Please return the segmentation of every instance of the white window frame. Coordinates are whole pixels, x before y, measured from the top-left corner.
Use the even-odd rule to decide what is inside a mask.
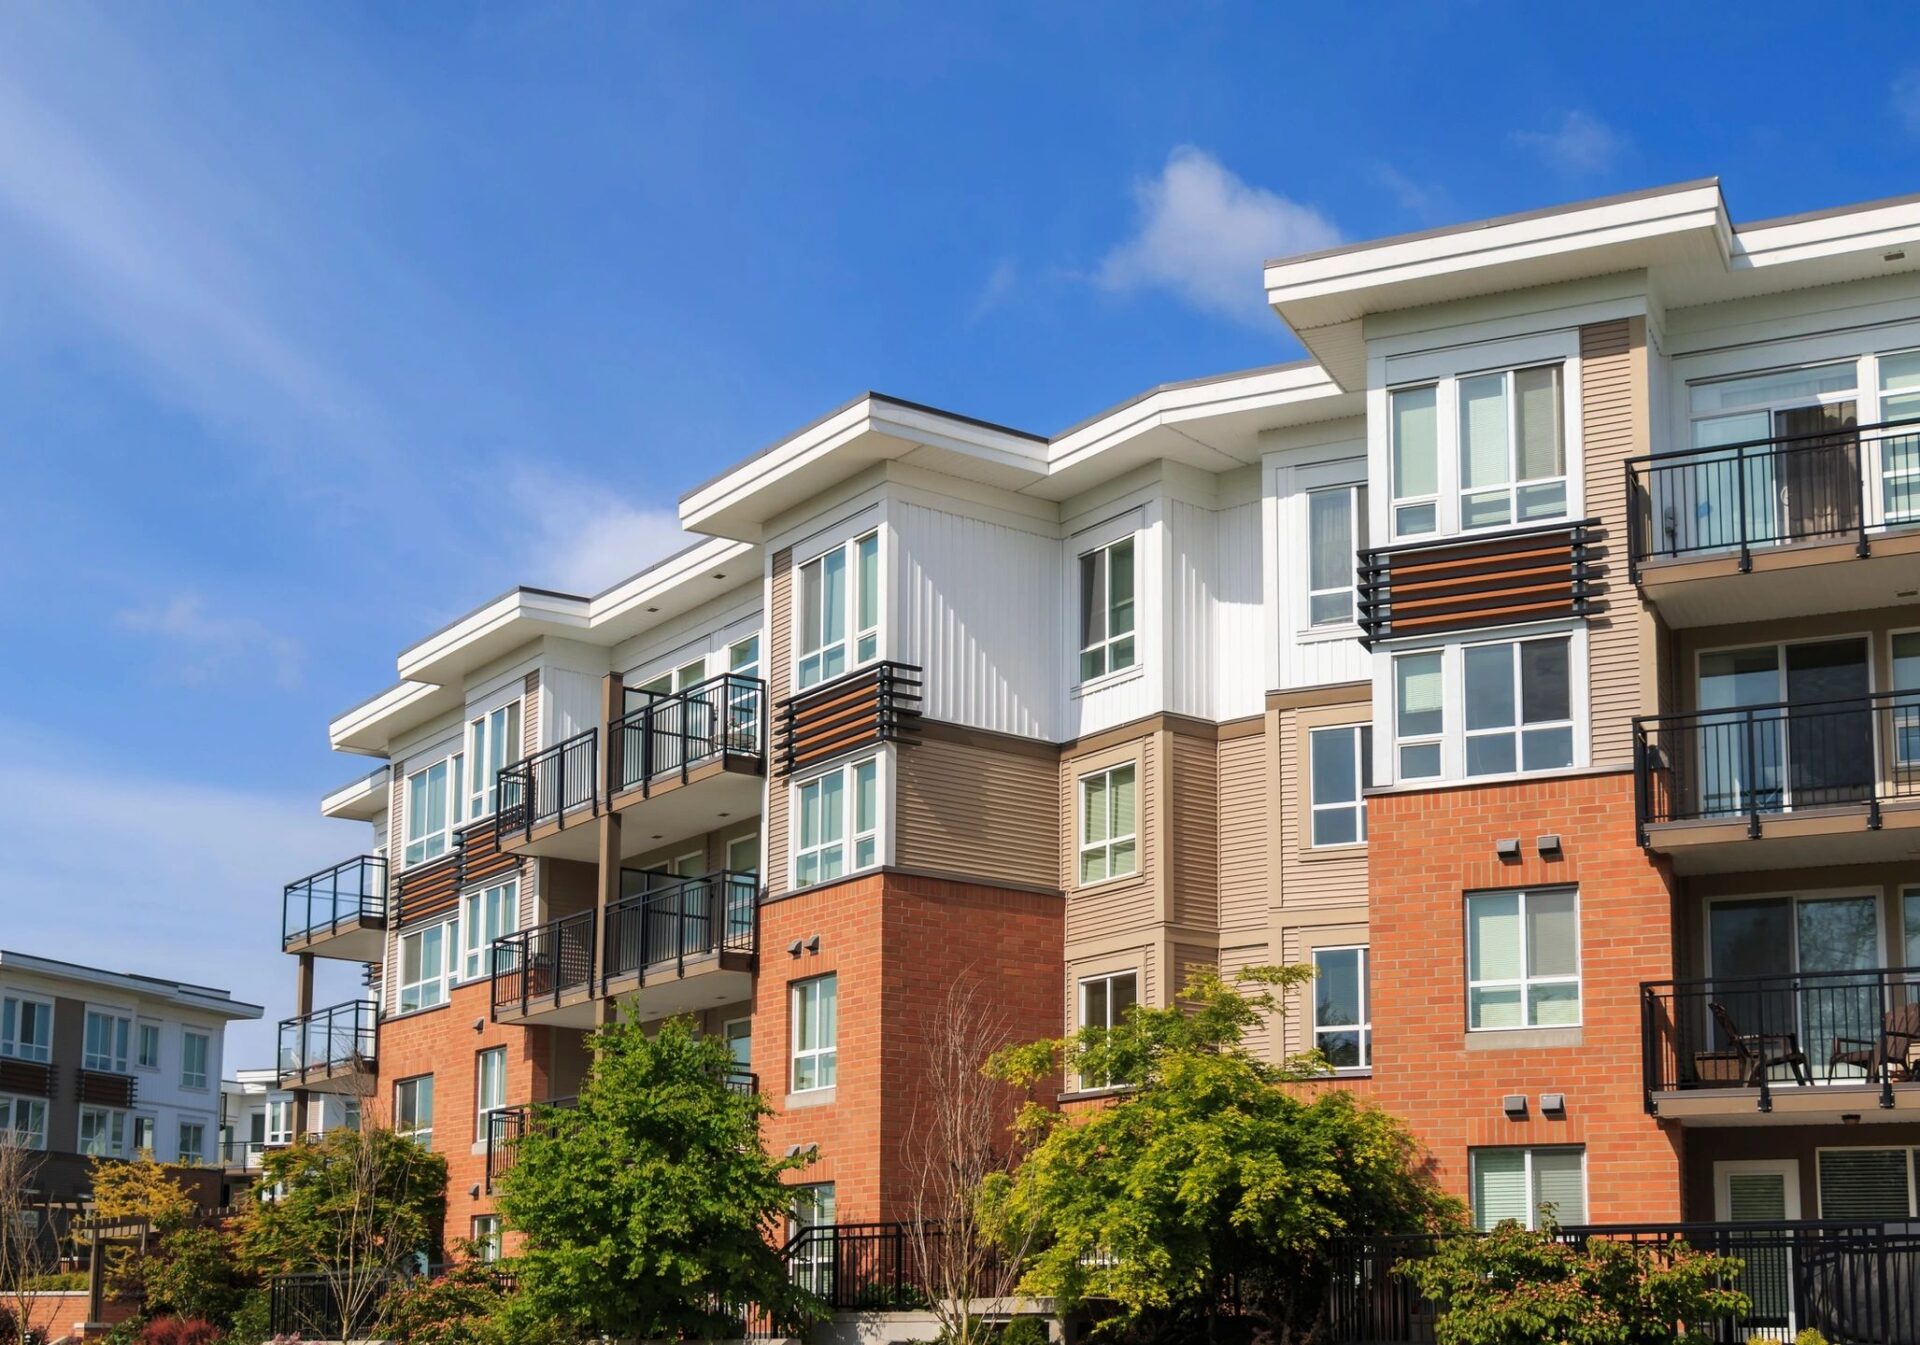
[[[1456,417],[1454,426],[1455,510],[1460,535],[1480,535],[1521,528],[1539,527],[1571,519],[1571,462],[1567,452],[1569,443],[1567,369],[1561,360],[1533,362],[1459,375],[1455,378]],[[1507,422],[1507,479],[1503,486],[1491,485],[1470,489],[1465,485],[1465,439],[1458,417],[1459,383],[1494,377],[1502,378]],[[1519,404],[1515,389],[1516,375],[1540,369],[1553,369],[1560,408],[1561,472],[1555,476],[1519,479]],[[1522,520],[1519,516],[1519,495],[1521,487],[1557,484],[1561,487],[1563,506],[1560,512]],[[1464,524],[1466,498],[1470,495],[1487,495],[1504,488],[1509,513],[1505,521],[1473,527]]]
[[[877,523],[795,565],[792,589],[793,657],[793,687],[801,691],[832,681],[880,659],[885,605],[885,550]],[[839,555],[844,573],[844,610],[837,614],[841,624],[837,638],[828,638],[833,616],[824,600],[824,572],[829,557]],[[823,595],[818,627],[806,630],[805,612],[809,570],[818,572]],[[865,586],[861,576],[860,553],[870,545],[874,555],[874,570],[871,623],[861,621]],[[837,650],[841,664],[836,670],[828,671],[830,658]]]
[[[454,834],[465,797],[464,752],[453,752],[407,774],[402,795],[403,829],[403,868],[434,862],[451,852]],[[415,803],[415,782],[425,780],[435,771],[444,772],[446,806],[443,815],[437,819],[426,817]],[[424,788],[430,797],[430,781]]]
[[[470,1240],[479,1250],[479,1260],[488,1263],[500,1261],[502,1254],[502,1233],[501,1216],[497,1214],[475,1214],[470,1220]]]
[[[291,1144],[293,1138],[293,1126],[294,1106],[291,1094],[269,1095],[264,1108],[264,1144],[270,1146]]]
[[[1076,1025],[1081,1032],[1091,1027],[1104,1032],[1112,1030],[1117,1021],[1113,1012],[1114,984],[1121,980],[1132,981],[1132,1009],[1143,1005],[1143,976],[1137,967],[1121,967],[1078,977],[1076,983]],[[1089,988],[1096,984],[1104,985],[1105,1023],[1089,1022]],[[1083,1077],[1075,1081],[1081,1092],[1092,1092],[1124,1086],[1109,1079]]]
[[[457,918],[422,924],[401,932],[396,943],[396,1012],[407,1013],[441,1007],[448,1004],[456,966]],[[416,940],[421,947],[420,976],[414,980],[406,980],[407,944]],[[428,934],[439,931],[442,942],[438,968],[429,967],[425,950]],[[437,997],[429,999],[423,992],[437,989]],[[408,1003],[410,994],[415,1002]]]
[[[790,887],[794,890],[816,887],[876,868],[885,862],[886,851],[882,839],[887,811],[888,776],[883,764],[885,754],[874,754],[828,767],[793,783],[789,793]],[[840,811],[838,836],[828,837],[824,826],[815,845],[802,845],[802,825],[810,794],[820,791],[823,781],[836,776],[840,779]],[[874,807],[869,826],[860,826],[858,797],[863,775],[871,777]],[[837,850],[838,872],[826,874],[827,861]],[[808,859],[815,860],[813,875],[803,881],[802,872]],[[828,821],[823,806],[822,823]]]
[[[206,1140],[207,1124],[205,1120],[180,1118],[176,1123],[176,1156],[181,1163],[203,1164],[207,1161],[206,1150]],[[196,1146],[188,1146],[188,1130],[198,1130],[200,1140]]]
[[[498,808],[498,771],[520,760],[523,752],[523,701],[516,697],[469,718],[466,728],[465,759],[473,766],[464,779],[466,794],[460,807],[464,820],[471,821],[493,816]]]
[[[156,1070],[160,1068],[163,1041],[161,1023],[141,1019],[136,1025],[136,1067],[141,1069]],[[153,1047],[150,1059],[147,1047],[150,1038]]]
[[[1913,1146],[1889,1143],[1862,1143],[1854,1145],[1821,1145],[1815,1147],[1814,1183],[1817,1206],[1815,1218],[1824,1219],[1831,1217],[1824,1211],[1825,1187],[1822,1178],[1822,1161],[1827,1153],[1884,1152],[1901,1152],[1906,1159],[1906,1176],[1902,1186],[1908,1205],[1908,1218],[1914,1218],[1914,1175],[1915,1153]]]
[[[433,1073],[427,1073],[396,1080],[393,1086],[393,1126],[395,1133],[409,1138],[431,1150],[434,1126],[435,1086]],[[409,1128],[403,1126],[402,1091],[408,1092],[412,1101],[412,1119],[416,1124]],[[421,1087],[424,1083],[426,1100],[426,1126],[418,1126],[420,1107]]]
[[[1580,891],[1577,886],[1548,884],[1537,887],[1481,890],[1466,893],[1464,904],[1463,972],[1467,991],[1465,1004],[1467,1031],[1474,1034],[1525,1031],[1556,1031],[1583,1027],[1586,1002],[1584,983],[1584,937]],[[1471,910],[1476,899],[1517,897],[1516,909],[1520,972],[1518,978],[1475,981],[1472,977],[1474,923]],[[1531,897],[1564,894],[1573,897],[1574,971],[1571,975],[1533,975],[1527,936],[1528,903]],[[1520,991],[1519,1022],[1511,1025],[1474,1026],[1471,993],[1477,990],[1515,988]],[[1571,1022],[1545,1024],[1529,1022],[1535,986],[1566,986],[1574,986],[1576,1015]]]
[[[1131,531],[1077,551],[1070,576],[1073,587],[1074,641],[1077,647],[1073,681],[1079,686],[1096,685],[1129,672],[1142,664],[1142,544],[1138,533]],[[1116,632],[1113,587],[1116,549],[1127,548],[1127,569],[1132,581],[1128,629]],[[1098,565],[1098,603],[1101,619],[1101,636],[1089,643],[1082,638],[1089,621],[1082,573],[1090,560]],[[1088,671],[1088,658],[1098,655],[1098,669]],[[1116,661],[1124,643],[1126,662]]]
[[[49,1064],[54,1028],[55,1004],[50,998],[16,992],[8,994],[0,1002],[0,1056]],[[28,1004],[41,1011],[33,1016],[44,1027],[45,1040],[29,1042],[22,1034],[26,1014],[21,1009]]]
[[[484,1144],[488,1137],[492,1116],[506,1107],[508,1058],[506,1046],[496,1046],[475,1052],[475,1094],[476,1144]],[[497,1074],[493,1080],[495,1096],[491,1101],[488,1095],[489,1061],[497,1066]]]
[[[157,1118],[154,1114],[134,1112],[131,1119],[131,1129],[129,1137],[129,1152],[135,1155],[145,1151],[158,1156],[157,1135]]]
[[[466,889],[462,894],[458,920],[460,981],[464,983],[490,978],[495,969],[490,954],[496,939],[519,933],[519,881],[516,876]],[[504,912],[504,919],[496,931],[490,918],[497,909]]]
[[[21,1147],[39,1151],[47,1148],[47,1117],[48,1099],[21,1095],[0,1094],[0,1131],[8,1131],[17,1137],[24,1136],[26,1141]],[[37,1114],[38,1122],[37,1128],[27,1128],[20,1124],[22,1117]]]
[[[1463,777],[1476,780],[1542,774],[1572,768],[1578,761],[1578,728],[1575,710],[1573,638],[1570,634],[1554,632],[1543,634],[1514,634],[1500,638],[1467,640],[1460,643],[1461,682],[1459,715]],[[1563,641],[1567,644],[1568,718],[1528,723],[1523,719],[1524,699],[1521,645]],[[1466,726],[1466,660],[1472,650],[1507,647],[1514,719],[1510,725],[1479,729]],[[1525,766],[1525,740],[1527,732],[1561,729],[1566,728],[1571,743],[1567,763],[1530,769]],[[1469,748],[1475,739],[1509,736],[1514,744],[1515,770],[1503,772],[1470,773]]]
[[[188,1089],[205,1090],[208,1086],[212,1057],[212,1035],[204,1031],[189,1029],[183,1033],[183,1046],[181,1076],[181,1086]],[[192,1046],[195,1041],[199,1042],[201,1051],[200,1068],[197,1074],[192,1070]]]
[[[1365,482],[1341,482],[1302,488],[1300,582],[1302,595],[1298,626],[1299,633],[1306,636],[1352,638],[1359,626],[1359,553],[1367,547],[1368,532],[1367,489]],[[1346,584],[1315,588],[1312,574],[1312,511],[1315,498],[1343,493],[1347,498],[1349,539],[1351,543]],[[1314,598],[1342,594],[1348,595],[1348,615],[1338,620],[1316,621],[1313,612]]]
[[[132,1016],[116,1009],[88,1006],[83,1026],[82,1067],[90,1071],[123,1074],[128,1073],[133,1021]],[[108,1044],[105,1054],[94,1051],[91,1041],[93,1025],[96,1019],[107,1022]]]
[[[1383,534],[1394,542],[1420,540],[1444,535],[1445,505],[1448,496],[1446,471],[1447,439],[1444,430],[1446,411],[1440,388],[1433,379],[1387,388],[1383,431],[1387,444],[1387,455],[1381,479],[1387,481],[1388,530]],[[1397,422],[1393,416],[1393,403],[1397,397],[1430,390],[1434,395],[1434,491],[1402,495],[1393,473],[1393,437]],[[1399,514],[1402,508],[1412,510],[1430,508],[1435,522],[1432,529],[1400,531]]]
[[[790,1043],[789,1093],[800,1094],[832,1090],[837,1084],[837,1032],[839,1019],[836,971],[791,982],[789,987]],[[812,1017],[814,1023],[819,1021],[818,1001],[820,989],[830,984],[834,989],[834,1006],[831,1039],[803,1047],[801,1037],[801,1008],[803,997],[813,995],[816,1005]],[[815,1081],[804,1087],[800,1086],[801,1060],[813,1061]]]
[[[1076,778],[1076,831],[1075,876],[1077,888],[1088,888],[1136,877],[1141,871],[1139,828],[1141,773],[1138,760],[1127,760],[1087,772]],[[1134,794],[1133,830],[1124,833],[1114,833],[1114,777],[1121,773],[1131,774]],[[1107,836],[1098,842],[1088,840],[1090,786],[1098,779],[1106,782],[1105,798],[1108,802]],[[1103,875],[1093,879],[1084,878],[1088,856],[1096,853],[1102,856]],[[1115,873],[1114,849],[1121,844],[1129,845],[1129,869]]]
[[[130,1139],[130,1113],[126,1110],[90,1105],[80,1107],[76,1133],[76,1150],[85,1155],[124,1158],[129,1156],[128,1146]],[[97,1127],[104,1127],[104,1143],[91,1148],[87,1133],[90,1121]],[[95,1138],[99,1139],[98,1128]]]
[[[1311,849],[1324,850],[1361,848],[1366,846],[1368,838],[1366,790],[1371,787],[1373,760],[1373,726],[1369,723],[1312,727],[1308,732],[1307,756],[1308,772],[1306,795],[1309,808],[1309,844]],[[1313,765],[1315,758],[1315,741],[1322,736],[1348,735],[1354,760],[1355,793],[1353,799],[1317,802]],[[1348,812],[1356,813],[1356,839],[1349,841],[1320,841],[1319,836],[1319,820],[1321,813]]]
[[[1482,1153],[1519,1151],[1523,1156],[1523,1168],[1528,1204],[1525,1225],[1528,1230],[1536,1230],[1540,1223],[1540,1203],[1535,1172],[1535,1155],[1541,1152],[1579,1152],[1581,1160],[1582,1205],[1585,1218],[1591,1221],[1590,1170],[1586,1146],[1582,1144],[1543,1144],[1539,1145],[1505,1145],[1475,1146],[1469,1150],[1469,1218],[1477,1229],[1479,1222],[1479,1212],[1471,1208],[1471,1193],[1477,1189],[1477,1172]]]
[[[1358,1034],[1360,1062],[1353,1066],[1334,1066],[1331,1071],[1337,1075],[1363,1075],[1372,1073],[1371,974],[1370,946],[1364,943],[1319,945],[1309,951],[1316,975],[1309,988],[1312,1045],[1318,1050],[1322,1036],[1338,1034]],[[1322,954],[1352,952],[1358,954],[1358,1023],[1349,1025],[1323,1024],[1319,1021],[1319,997],[1314,988],[1319,982],[1319,961]]]

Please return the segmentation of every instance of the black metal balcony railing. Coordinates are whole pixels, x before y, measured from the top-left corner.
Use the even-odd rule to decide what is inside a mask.
[[[1646,983],[1642,986],[1643,1064],[1650,1111],[1656,1094],[1695,1089],[1752,1088],[1758,1110],[1770,1110],[1774,1088],[1845,1084],[1880,1085],[1880,1106],[1893,1107],[1892,1083],[1913,1081],[1920,1066],[1920,967],[1729,977]]]
[[[921,1270],[921,1259],[913,1226],[901,1221],[813,1226],[795,1231],[781,1252],[792,1280],[834,1311],[870,1311],[910,1309],[927,1305],[932,1297]],[[929,1224],[925,1229],[929,1244],[936,1244],[943,1235],[940,1226]]]
[[[683,782],[692,769],[715,760],[738,760],[764,765],[766,754],[766,684],[760,679],[725,673],[674,693],[647,692],[629,688],[627,694],[642,703],[608,725],[610,788],[615,792],[638,788],[644,797],[655,782],[675,777]]]
[[[366,924],[384,920],[387,907],[387,864],[384,856],[360,855],[286,885],[283,902],[283,946],[295,940],[337,933],[343,925]]]
[[[1658,1249],[1684,1243],[1691,1249],[1739,1259],[1743,1266],[1727,1283],[1747,1296],[1751,1305],[1744,1315],[1687,1324],[1686,1340],[1704,1345],[1743,1345],[1751,1340],[1792,1341],[1800,1331],[1817,1330],[1830,1345],[1882,1345],[1920,1341],[1920,1234],[1907,1224],[1795,1221],[1571,1227],[1560,1230],[1562,1239],[1578,1245],[1605,1238]],[[1335,1239],[1331,1248],[1328,1303],[1329,1339],[1339,1345],[1432,1345],[1436,1312],[1400,1268],[1433,1252],[1439,1239],[1431,1234],[1387,1237]]]
[[[1646,824],[1700,819],[1748,820],[1750,835],[1760,835],[1759,818],[1804,809],[1864,804],[1871,829],[1880,826],[1880,805],[1885,801],[1920,797],[1920,693],[1909,690],[1812,703],[1779,703],[1636,718],[1634,722],[1637,809],[1644,844]]]
[[[516,1145],[531,1125],[537,1121],[542,1109],[567,1110],[578,1106],[578,1097],[566,1096],[528,1104],[518,1104],[489,1112],[486,1136],[486,1188],[491,1191],[497,1178],[513,1165]]]
[[[558,1007],[570,992],[591,988],[594,974],[594,911],[587,910],[498,939],[494,942],[491,982],[491,1014],[496,1018],[504,1011],[521,1017],[546,1007]]]
[[[677,882],[670,887],[629,897],[608,907],[603,980],[637,973],[643,984],[649,975],[671,968],[676,975],[684,975],[686,961],[727,952],[751,956],[756,950],[756,914],[759,878],[751,873],[722,872]]]
[[[378,1013],[376,1004],[369,1000],[350,1001],[308,1014],[281,1021],[278,1028],[278,1069],[281,1081],[294,1080],[304,1082],[318,1075],[324,1078],[338,1071],[353,1069],[372,1070],[375,1061]]]
[[[500,768],[497,779],[498,804],[493,821],[496,839],[514,832],[529,834],[534,828],[551,821],[563,822],[569,813],[584,807],[598,813],[598,732],[591,727],[529,757]]]
[[[1920,524],[1920,420],[1909,419],[1634,458],[1626,463],[1631,574],[1638,583],[1642,561],[1716,554],[1738,555],[1742,570],[1749,569],[1753,550],[1797,542],[1852,540],[1860,556],[1870,554],[1870,534],[1883,528]]]
[[[267,1154],[289,1147],[287,1141],[226,1140],[220,1144],[220,1162],[223,1167],[233,1170],[258,1170]]]

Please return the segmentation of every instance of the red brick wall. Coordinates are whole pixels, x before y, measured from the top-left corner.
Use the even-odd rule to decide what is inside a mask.
[[[1369,801],[1370,924],[1375,1066],[1371,1092],[1378,1104],[1406,1119],[1431,1150],[1446,1188],[1466,1197],[1470,1146],[1584,1144],[1587,1150],[1589,1219],[1595,1222],[1671,1221],[1681,1217],[1680,1133],[1667,1133],[1645,1112],[1641,1070],[1639,983],[1673,976],[1673,895],[1670,880],[1635,842],[1631,775],[1610,773],[1538,781],[1382,795]],[[1466,1049],[1465,893],[1528,886],[1579,886],[1583,1018],[1579,1044],[1530,1049]],[[1510,1123],[1501,1113],[1501,1097],[1511,1092],[1529,1095],[1530,1120]],[[1536,1099],[1545,1091],[1567,1095],[1565,1119],[1541,1117]],[[1535,843],[1543,833],[1561,836],[1562,855],[1543,860]],[[1519,862],[1502,863],[1494,844],[1505,837],[1521,840]]]

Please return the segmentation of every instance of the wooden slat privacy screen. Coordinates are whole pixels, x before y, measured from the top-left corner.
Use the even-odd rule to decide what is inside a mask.
[[[1513,531],[1487,537],[1457,538],[1371,550],[1360,553],[1360,609],[1362,630],[1367,643],[1475,628],[1586,615],[1592,595],[1589,542],[1590,520]]]
[[[396,880],[398,892],[398,923],[402,925],[452,911],[457,906],[459,890],[459,854],[451,853],[427,865],[411,868],[400,873]]]
[[[841,755],[883,741],[911,744],[920,720],[920,667],[883,661],[789,699],[779,708],[776,753],[782,774],[792,774]]]
[[[135,1081],[131,1076],[83,1069],[76,1073],[75,1097],[79,1102],[118,1108],[133,1107],[136,1098]]]
[[[54,1073],[51,1064],[13,1059],[0,1059],[0,1092],[47,1097],[52,1097]]]

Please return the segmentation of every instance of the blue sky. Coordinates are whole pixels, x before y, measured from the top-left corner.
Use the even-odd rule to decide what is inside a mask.
[[[1293,358],[1299,351],[1261,305],[1258,263],[1265,256],[1717,173],[1737,220],[1920,191],[1920,59],[1866,8],[1614,6],[1605,25],[1570,27],[1539,6],[870,6],[22,4],[0,6],[0,483],[0,945],[221,984],[287,1012],[292,966],[277,953],[280,884],[359,848],[361,832],[317,817],[317,797],[366,767],[325,750],[325,720],[392,681],[398,648],[517,581],[593,590],[674,547],[673,501],[708,474],[868,387],[1039,431],[1054,431],[1151,384]],[[234,1033],[237,1053],[266,1060],[268,1028]]]

